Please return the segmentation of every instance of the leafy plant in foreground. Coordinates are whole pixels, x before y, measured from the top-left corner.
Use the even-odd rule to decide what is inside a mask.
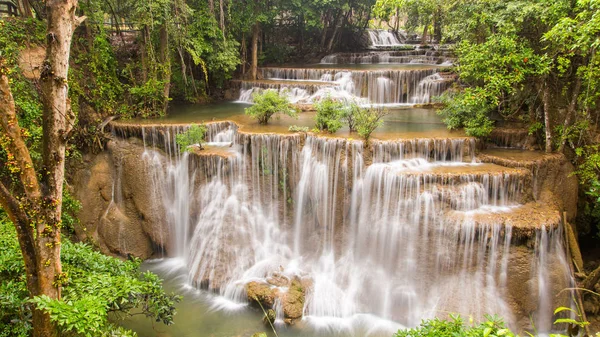
[[[486,321],[476,326],[469,326],[465,324],[460,316],[450,315],[450,320],[442,320],[438,318],[423,321],[418,327],[412,329],[402,330],[399,331],[393,336],[398,337],[498,337],[500,336],[511,337],[517,336],[509,330],[501,319],[495,316],[486,316]]]
[[[297,113],[285,96],[274,90],[264,90],[263,92],[252,94],[254,105],[245,109],[245,114],[256,120],[261,124],[267,124],[273,115],[277,114],[281,114],[293,117],[297,117]]]
[[[0,252],[0,336],[13,336],[22,337],[29,336],[31,329],[31,311],[34,306],[49,313],[52,320],[63,335],[98,336],[134,336],[132,332],[116,326],[108,320],[108,314],[117,319],[127,317],[135,313],[144,315],[152,320],[172,325],[175,312],[174,304],[180,301],[180,296],[166,294],[162,287],[162,281],[154,274],[150,272],[143,273],[139,272],[140,260],[122,261],[95,251],[88,245],[80,243],[74,244],[64,237],[62,241],[63,248],[61,256],[63,272],[57,281],[63,286],[62,300],[53,300],[46,296],[39,296],[30,301],[25,282],[25,268],[13,225],[0,212],[0,243],[3,248]]]
[[[315,108],[317,112],[315,118],[316,124],[315,126],[321,131],[327,131],[331,133],[337,132],[343,125],[343,117],[345,113],[345,107],[343,102],[337,101],[330,97],[326,97],[315,104]]]
[[[384,123],[383,118],[385,116],[389,113],[387,110],[379,108],[371,108],[367,109],[363,108],[359,108],[356,112],[355,118],[356,130],[358,133],[364,140],[368,142],[373,132]]]
[[[204,140],[207,129],[205,125],[192,125],[190,128],[183,132],[176,135],[176,143],[180,148],[182,152],[190,151],[190,146],[194,145],[198,145],[202,150],[202,143],[206,142]]]

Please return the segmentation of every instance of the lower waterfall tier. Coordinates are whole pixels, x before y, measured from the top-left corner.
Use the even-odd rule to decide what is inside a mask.
[[[513,167],[479,163],[471,138],[373,141],[367,148],[361,141],[313,136],[241,133],[229,123],[209,125],[209,150],[182,154],[171,139],[180,129],[142,129],[138,140],[113,139],[107,153],[96,158],[89,171],[80,177],[84,214],[82,221],[91,236],[115,254],[146,257],[158,252],[182,262],[190,285],[216,293],[224,302],[245,305],[258,301],[277,312],[282,322],[337,326],[364,314],[405,326],[414,326],[423,319],[453,312],[480,318],[485,314],[499,314],[514,328],[529,329],[531,316],[538,331],[550,331],[554,306],[570,305],[568,293],[559,291],[572,285],[562,245],[562,225],[558,209],[565,203],[537,178],[542,173],[545,180],[562,173],[529,166]],[[122,130],[125,139],[137,130]],[[161,144],[162,149],[148,144]]]

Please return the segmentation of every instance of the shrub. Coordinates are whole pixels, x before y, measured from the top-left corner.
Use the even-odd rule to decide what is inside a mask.
[[[326,97],[318,102],[315,106],[317,113],[315,117],[316,123],[316,127],[321,131],[327,131],[331,133],[334,133],[340,129],[343,125],[343,118],[345,114],[346,109],[343,103],[335,100],[330,97]]]
[[[487,137],[492,131],[494,127],[494,122],[488,116],[490,112],[495,108],[492,99],[484,89],[480,88],[468,88],[461,92],[450,94],[442,94],[441,101],[446,105],[439,113],[443,118],[443,122],[447,125],[448,129],[455,129],[464,128],[467,135],[475,137]]]
[[[256,120],[261,124],[267,124],[271,117],[276,114],[281,114],[293,117],[297,117],[297,113],[296,111],[289,102],[287,98],[274,90],[265,90],[259,93],[254,93],[252,96],[254,103],[252,106],[245,109],[245,114]]]
[[[307,127],[303,127],[295,125],[291,125],[288,129],[290,132],[308,132],[309,130],[309,128]]]
[[[175,312],[174,304],[180,300],[179,296],[165,294],[161,281],[156,274],[149,272],[142,273],[139,269],[141,261],[137,259],[124,261],[96,252],[91,246],[81,243],[74,244],[63,236],[61,258],[63,271],[58,280],[62,286],[62,300],[54,300],[42,295],[30,300],[25,281],[25,268],[14,227],[0,210],[0,243],[3,248],[0,252],[0,336],[15,336],[24,337],[30,335],[32,327],[31,322],[33,305],[49,314],[51,319],[56,325],[61,335],[94,336],[116,335],[132,337],[133,333],[116,326],[108,320],[108,312],[117,314],[110,317],[116,319],[138,313],[142,314],[154,321],[172,325]]]
[[[461,317],[450,315],[450,320],[441,320],[437,318],[424,321],[416,328],[398,331],[394,337],[454,337],[458,336],[465,337],[497,336],[512,337],[517,336],[506,328],[504,322],[499,318],[495,316],[486,316],[486,321],[477,326],[469,326],[465,325]]]
[[[384,122],[383,117],[389,113],[387,110],[379,108],[359,108],[356,112],[354,117],[356,126],[356,130],[363,139],[368,142],[372,134],[378,127],[382,126]]]
[[[353,102],[348,106],[345,108],[342,119],[348,126],[350,131],[353,132],[357,131],[356,118],[362,108],[357,104]]]
[[[192,145],[198,145],[202,150],[202,143],[205,143],[204,139],[207,129],[205,125],[192,125],[189,129],[183,132],[176,135],[176,142],[182,152],[190,151]]]

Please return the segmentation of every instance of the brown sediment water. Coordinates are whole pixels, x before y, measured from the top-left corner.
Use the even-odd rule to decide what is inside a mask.
[[[280,133],[285,134],[290,133],[289,128],[292,125],[314,129],[316,111],[306,111],[298,113],[298,119],[287,116],[275,115],[267,125],[260,124],[245,114],[243,110],[250,105],[235,103],[219,103],[220,104],[174,106],[166,117],[157,119],[137,119],[117,121],[122,124],[157,125],[184,125],[223,121],[232,121],[239,125],[241,131],[252,133]],[[429,109],[406,107],[400,108],[389,108],[389,115],[384,117],[384,124],[373,133],[372,138],[381,140],[420,138],[444,138],[465,137],[464,131],[451,131],[447,129],[434,109]],[[346,126],[337,132],[333,136],[356,139],[361,139],[358,134],[349,132]],[[322,132],[321,136],[331,136],[326,132]]]

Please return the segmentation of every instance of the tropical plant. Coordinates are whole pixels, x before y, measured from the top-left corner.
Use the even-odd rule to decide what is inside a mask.
[[[303,132],[305,133],[309,131],[309,127],[305,127],[294,125],[292,125],[287,129],[291,132]]]
[[[367,142],[369,141],[372,134],[378,127],[382,126],[384,122],[383,117],[389,114],[388,110],[380,108],[362,108],[357,110],[355,117],[355,121],[356,129],[359,135]]]
[[[475,326],[466,325],[460,316],[456,315],[450,315],[450,320],[442,320],[438,318],[423,321],[418,327],[411,329],[401,330],[396,333],[394,337],[455,337],[459,336],[464,337],[515,337],[516,335],[507,328],[502,320],[496,316],[486,316],[484,322]]]
[[[327,131],[331,133],[337,132],[343,125],[343,119],[345,112],[345,106],[343,102],[335,100],[329,96],[322,99],[315,104],[316,114],[315,118],[316,124],[315,126],[321,131]]]
[[[183,132],[176,135],[176,142],[182,152],[191,151],[191,147],[196,144],[202,150],[202,145],[205,141],[205,136],[207,129],[205,125],[200,125],[194,124],[187,129]]]
[[[62,286],[63,292],[60,300],[41,295],[30,300],[24,276],[25,268],[14,227],[2,212],[0,214],[0,243],[3,248],[0,253],[0,336],[24,337],[30,335],[32,327],[32,311],[34,306],[49,314],[51,321],[55,323],[61,333],[66,335],[75,334],[79,336],[101,336],[119,331],[119,336],[129,336],[134,334],[116,326],[107,319],[110,312],[113,318],[126,318],[135,312],[140,312],[150,319],[167,324],[172,324],[175,313],[175,304],[182,298],[178,296],[166,294],[162,288],[162,282],[156,275],[149,272],[143,273],[139,272],[140,260],[135,259],[124,261],[98,253],[89,245],[82,243],[75,244],[65,237],[62,241],[63,247],[61,257],[63,272],[57,281]]]
[[[349,128],[350,131],[353,132],[357,131],[356,118],[360,112],[363,108],[358,105],[357,103],[353,102],[352,102],[344,108],[344,110],[342,118],[345,123]]]
[[[289,102],[286,96],[274,90],[265,90],[258,93],[253,93],[252,98],[254,103],[252,106],[245,109],[245,114],[256,120],[261,124],[267,124],[273,115],[278,114],[286,115],[292,117],[297,117],[297,112]]]

